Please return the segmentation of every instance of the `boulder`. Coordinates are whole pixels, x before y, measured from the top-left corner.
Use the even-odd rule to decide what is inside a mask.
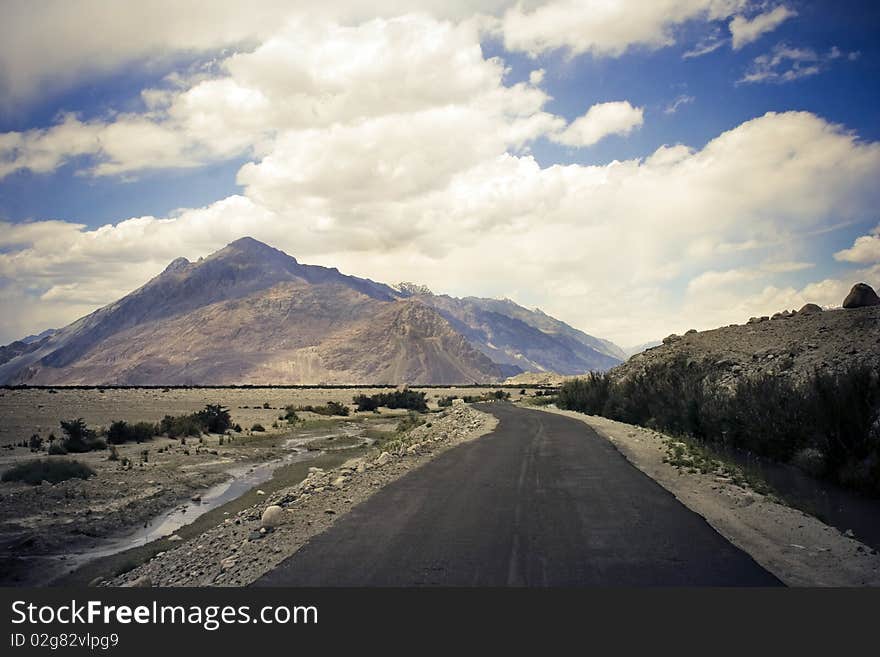
[[[285,515],[284,509],[280,506],[276,505],[269,505],[264,511],[261,518],[261,528],[273,528],[278,526],[284,521]]]
[[[806,315],[820,313],[824,311],[819,305],[812,303],[807,303],[799,310],[797,314],[802,315]]]
[[[391,456],[387,451],[381,453],[379,457],[375,461],[375,465],[381,466],[387,463],[391,460]]]
[[[681,340],[681,336],[675,334],[671,334],[663,339],[662,342],[665,345],[671,344]]]
[[[153,586],[151,578],[145,575],[140,577],[139,577],[130,583],[128,586],[131,587],[141,588],[142,587],[151,587]]]
[[[864,283],[857,283],[851,290],[843,302],[843,308],[849,309],[863,307],[880,305],[880,299],[872,287]]]

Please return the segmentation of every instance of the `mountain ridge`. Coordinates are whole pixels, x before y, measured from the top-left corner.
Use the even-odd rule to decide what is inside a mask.
[[[0,384],[146,384],[365,383],[463,383],[494,382],[531,368],[538,371],[606,369],[616,363],[612,343],[595,338],[543,314],[538,315],[511,302],[471,297],[464,300],[434,295],[422,285],[399,289],[369,279],[346,275],[333,268],[303,264],[284,252],[246,236],[195,262],[176,257],[164,270],[131,293],[30,344],[18,342],[0,349]],[[501,349],[490,341],[505,336]],[[526,351],[518,357],[510,356],[514,349]],[[544,323],[547,332],[535,327]]]

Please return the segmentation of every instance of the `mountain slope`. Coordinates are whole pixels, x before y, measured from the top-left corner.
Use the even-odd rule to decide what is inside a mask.
[[[433,307],[470,341],[473,346],[502,366],[508,377],[525,371],[540,372],[555,372],[559,374],[579,374],[592,370],[605,370],[618,364],[627,358],[622,350],[612,343],[588,335],[537,310],[532,311],[522,307],[507,299],[501,300],[467,297],[460,299],[448,296],[421,293],[412,296]]]
[[[250,238],[242,238],[196,263],[178,257],[163,272],[132,293],[31,344],[20,342],[0,348],[0,384],[112,384],[139,385],[381,383],[440,384],[490,382],[527,369],[583,372],[616,364],[612,357],[587,347],[582,340],[596,340],[558,322],[565,330],[547,332],[511,315],[532,313],[510,302],[498,302],[506,314],[491,309],[494,300],[458,300],[397,289],[366,279],[343,275],[337,269],[300,264],[295,258]],[[544,316],[547,327],[558,321]]]

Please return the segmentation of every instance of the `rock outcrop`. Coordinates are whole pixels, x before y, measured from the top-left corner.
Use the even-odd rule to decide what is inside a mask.
[[[857,283],[851,290],[843,302],[843,308],[849,309],[876,306],[880,305],[880,299],[872,287],[864,283]]]

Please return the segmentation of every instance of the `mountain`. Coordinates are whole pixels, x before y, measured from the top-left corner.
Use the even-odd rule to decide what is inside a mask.
[[[472,297],[456,298],[445,295],[419,293],[410,296],[434,308],[442,316],[476,348],[501,366],[506,376],[513,376],[521,372],[552,372],[564,375],[579,374],[592,370],[605,370],[622,362],[626,357],[623,351],[613,343],[590,336],[538,310],[528,310],[507,299],[501,300]]]
[[[0,384],[120,384],[131,385],[322,384],[384,383],[435,384],[491,382],[528,369],[576,371],[608,367],[620,361],[612,344],[591,337],[541,313],[526,310],[509,301],[436,297],[421,285],[398,288],[341,273],[336,269],[302,264],[283,252],[246,236],[196,263],[178,257],[159,275],[125,297],[29,344],[20,341],[0,348]]]

